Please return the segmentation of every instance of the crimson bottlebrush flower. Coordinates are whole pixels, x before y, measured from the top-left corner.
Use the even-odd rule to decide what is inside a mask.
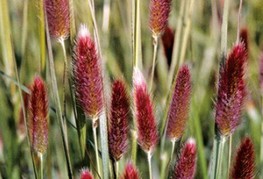
[[[130,108],[128,95],[126,89],[124,82],[120,80],[115,80],[112,86],[112,90],[111,107],[108,125],[108,133],[109,151],[112,158],[117,162],[126,151],[127,147],[128,129],[128,120],[129,106]]]
[[[215,120],[217,133],[223,136],[227,136],[233,133],[240,122],[241,111],[243,106],[246,93],[244,77],[245,70],[245,66],[247,59],[247,53],[243,44],[244,43],[239,43],[234,46],[225,63],[221,69],[220,74],[218,90],[218,95],[216,105],[216,113]]]
[[[172,99],[169,110],[168,115],[167,132],[167,136],[172,140],[178,140],[182,136],[185,129],[188,116],[190,99],[191,84],[191,80],[190,71],[187,65],[183,65],[179,70],[175,86],[173,93]]]
[[[35,77],[34,81],[31,87],[31,93],[28,104],[28,117],[27,121],[29,137],[31,146],[34,151],[42,154],[46,152],[48,143],[48,104],[47,93],[45,85],[43,81],[39,76]]]
[[[76,95],[77,101],[87,116],[93,118],[97,116],[101,112],[103,105],[103,88],[100,59],[94,42],[91,38],[89,33],[86,27],[83,24],[80,28],[76,41],[74,52],[75,53],[73,63],[73,73],[75,84]]]
[[[263,52],[261,52],[259,59],[260,62],[258,63],[260,63],[259,68],[260,68],[259,71],[260,75],[259,73],[260,76],[259,77],[260,88],[262,92],[263,90]]]
[[[150,23],[150,28],[154,36],[159,36],[165,29],[167,25],[169,15],[170,11],[171,0],[151,0],[150,3],[150,20],[149,25]]]
[[[134,97],[135,115],[137,126],[138,137],[138,141],[142,149],[146,152],[151,152],[152,150],[155,146],[158,140],[157,127],[153,110],[153,105],[150,98],[149,94],[148,94],[145,80],[142,74],[138,68],[134,68],[133,77],[133,85],[134,89],[133,94]]]
[[[240,35],[240,41],[244,43],[244,46],[247,52],[248,52],[248,44],[249,46],[248,42],[249,44],[248,39],[248,29],[246,28],[242,28],[240,31],[239,37]]]
[[[123,175],[119,178],[122,179],[139,179],[140,177],[139,173],[136,167],[130,162],[128,162],[125,167]]]
[[[255,164],[255,153],[253,144],[250,138],[246,137],[247,138],[243,139],[239,148],[237,151],[237,153],[234,164],[232,170],[231,175],[232,179],[250,179],[254,178]]]
[[[70,26],[70,18],[69,1],[67,0],[44,0],[44,6],[46,13],[47,20],[50,34],[53,37],[57,39],[63,40],[67,38],[69,34]]]
[[[93,179],[94,178],[91,172],[87,169],[83,169],[81,172],[80,179]]]
[[[174,42],[174,32],[170,27],[166,27],[164,32],[162,36],[162,43],[164,48],[164,52],[167,60],[168,66],[170,67],[172,59],[172,55]]]
[[[173,171],[172,179],[193,179],[195,174],[196,166],[196,157],[197,153],[196,144],[194,139],[190,138],[191,139],[188,139],[181,151],[180,155],[176,164],[174,168],[174,173]]]

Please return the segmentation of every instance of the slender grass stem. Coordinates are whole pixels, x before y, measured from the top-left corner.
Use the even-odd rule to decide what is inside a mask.
[[[154,79],[154,74],[156,62],[157,51],[158,45],[158,36],[154,35],[153,36],[153,43],[154,49],[153,53],[152,66],[150,80],[150,87],[149,85],[150,92],[152,89],[152,87]]]
[[[171,140],[172,144],[172,147],[171,152],[170,161],[172,161],[175,148],[175,139],[173,139]]]
[[[229,136],[228,145],[228,159],[227,172],[227,176],[229,176],[229,172],[231,163],[232,147],[232,135]]]
[[[223,156],[223,151],[225,142],[225,138],[224,137],[220,138],[222,137],[216,137],[214,141],[214,152],[213,165],[212,178],[215,179],[220,179],[222,170],[221,171]]]
[[[39,154],[40,164],[40,179],[43,179],[44,170],[43,165],[43,154]]]
[[[152,171],[151,158],[152,156],[150,151],[148,151],[147,154],[148,163],[149,175],[149,179],[152,179]]]
[[[221,31],[221,52],[223,57],[224,57],[227,49],[227,43],[228,31],[227,33],[228,29],[228,22],[229,6],[229,0],[225,0],[224,3],[223,13],[223,17]]]
[[[261,137],[260,152],[260,164],[262,170],[263,163],[263,92],[261,89]],[[261,176],[263,176],[263,172],[261,169],[260,171],[262,171],[261,174]]]
[[[57,116],[59,123],[60,128],[62,137],[62,141],[66,159],[67,165],[68,177],[71,179],[73,174],[72,171],[70,158],[68,145],[67,141],[67,137],[65,131],[64,124],[61,107],[60,100],[58,92],[57,80],[56,78],[55,67],[54,63],[52,50],[50,38],[49,33],[48,26],[46,26],[46,33],[48,52],[49,58],[49,63],[48,65],[50,69],[51,84],[53,95],[55,102],[56,106]],[[45,17],[45,19],[47,25],[47,20]]]
[[[131,154],[131,158],[134,164],[136,164],[137,154],[137,134],[135,130],[133,128],[131,132],[132,134],[132,145]]]
[[[101,175],[100,167],[99,158],[98,148],[97,135],[97,131],[96,131],[98,123],[98,117],[96,117],[92,119],[92,126],[93,134],[95,149],[96,162],[98,174]]]
[[[46,60],[46,49],[45,32],[45,23],[44,6],[44,2],[43,0],[39,0],[39,5],[38,3],[39,8],[38,12],[40,13],[38,15],[39,19],[38,17],[39,29],[39,33],[40,49],[40,60],[41,58],[40,66],[40,70],[43,74],[45,70]]]
[[[165,178],[166,172],[166,167],[168,163],[168,155],[166,151],[162,152],[164,153],[161,153],[160,157],[161,165],[161,172],[160,177],[161,179],[165,179],[166,177]]]
[[[238,13],[238,17],[237,32],[237,38],[236,43],[238,43],[240,39],[239,40],[240,36],[239,38],[240,34],[240,20],[241,16],[242,6],[243,0],[240,0],[239,9]]]
[[[114,162],[115,166],[113,167],[115,167],[116,179],[118,179],[119,166],[119,162],[117,161]]]

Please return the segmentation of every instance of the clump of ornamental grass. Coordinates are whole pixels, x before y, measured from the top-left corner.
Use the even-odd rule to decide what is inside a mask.
[[[154,72],[156,60],[158,43],[158,40],[160,36],[163,32],[167,26],[169,14],[170,12],[171,0],[151,0],[150,3],[150,12],[149,25],[152,32],[153,42],[154,49],[153,54],[152,68],[151,72],[150,85],[149,87],[151,91],[151,89],[153,84]]]
[[[151,169],[151,157],[154,149],[158,141],[157,125],[156,125],[154,112],[153,105],[147,90],[146,82],[141,72],[138,68],[134,68],[133,75],[133,93],[135,112],[135,116],[137,128],[138,138],[138,142],[142,149],[147,153],[149,168],[149,174],[150,178],[152,178]]]
[[[27,121],[29,141],[31,146],[31,152],[35,168],[35,172],[38,178],[43,178],[43,155],[46,153],[48,145],[48,100],[46,88],[44,82],[39,76],[35,77],[34,81],[30,89],[31,91],[31,95],[29,96],[28,107],[28,114]]]
[[[115,162],[116,168],[116,172],[118,175],[118,161],[127,150],[128,130],[128,123],[129,125],[128,117],[129,111],[130,106],[129,99],[124,82],[121,80],[115,80],[112,85],[112,89],[111,104],[110,113],[108,123],[108,135],[109,151],[110,155]]]
[[[221,168],[224,146],[227,137],[231,136],[233,134],[240,122],[241,114],[246,94],[246,87],[244,77],[245,69],[247,58],[247,52],[245,48],[243,43],[237,43],[233,48],[227,58],[225,63],[221,65],[220,71],[220,75],[219,79],[217,100],[215,106],[216,111],[215,118],[215,127],[216,137],[214,145],[214,154],[215,154],[213,166],[213,178],[216,178],[220,177]],[[231,144],[230,147],[231,150]]]
[[[80,179],[93,179],[94,178],[91,172],[87,169],[83,169],[81,170]]]
[[[97,138],[96,130],[98,125],[98,119],[103,107],[103,85],[101,68],[101,64],[99,56],[95,42],[93,41],[87,28],[83,25],[81,25],[77,37],[74,50],[73,71],[74,82],[77,102],[84,112],[86,116],[92,120],[92,124],[94,141],[95,147],[97,166],[98,172],[100,168],[99,161]]]
[[[255,176],[255,153],[253,144],[251,139],[247,137],[243,139],[238,149],[237,150],[236,156],[232,169],[230,178],[235,179],[253,179]]]
[[[168,113],[167,132],[167,135],[172,142],[172,147],[171,158],[173,155],[173,153],[176,140],[177,141],[181,138],[186,127],[187,120],[189,111],[190,98],[191,90],[191,78],[190,71],[187,65],[183,65],[179,70],[176,80],[175,86],[173,91],[172,98],[170,106]]]
[[[44,6],[46,14],[49,30],[50,36],[58,40],[62,41],[68,37],[69,36],[70,26],[70,16],[69,1],[67,0],[44,0]]]
[[[139,179],[140,177],[139,171],[137,169],[131,162],[128,162],[125,167],[123,174],[121,175],[120,179]]]
[[[193,179],[195,175],[196,168],[197,152],[196,143],[194,139],[190,138],[191,139],[188,139],[181,150],[181,152],[174,168],[174,170],[171,178],[174,179]]]

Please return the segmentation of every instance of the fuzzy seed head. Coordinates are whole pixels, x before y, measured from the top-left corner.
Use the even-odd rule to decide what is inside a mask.
[[[87,169],[83,169],[81,172],[80,179],[93,179],[94,178],[91,172]]]
[[[112,86],[111,108],[108,126],[108,132],[109,150],[111,157],[117,162],[126,151],[127,150],[128,128],[129,121],[128,120],[129,109],[130,107],[129,100],[125,85],[123,81],[121,80],[115,80]]]
[[[185,129],[188,116],[190,99],[191,84],[191,80],[190,71],[187,65],[183,65],[179,70],[173,94],[172,99],[169,110],[168,115],[167,134],[170,139],[175,140],[176,140],[180,139],[183,134],[183,132]]]
[[[149,25],[150,23],[150,28],[154,36],[159,36],[165,29],[167,25],[170,11],[171,0],[151,0],[150,3],[150,20]]]
[[[30,143],[33,150],[42,154],[46,152],[48,144],[48,103],[47,94],[44,82],[39,76],[35,77],[34,81],[31,87],[31,94],[29,100],[28,108],[29,108],[27,124],[28,126]]]
[[[130,162],[128,162],[125,167],[123,175],[119,178],[122,179],[139,179],[140,177],[139,173],[136,167]]]
[[[197,153],[196,144],[194,139],[190,138],[191,139],[188,139],[181,151],[180,155],[174,169],[174,173],[173,174],[172,179],[193,179],[195,175],[196,165],[196,158]]]
[[[70,18],[69,1],[67,0],[44,0],[44,5],[46,13],[49,30],[50,34],[53,38],[60,39],[65,39],[69,36],[70,26]]]
[[[237,149],[237,154],[235,160],[232,170],[231,175],[232,179],[252,179],[254,178],[255,166],[255,153],[253,144],[250,138],[246,137],[248,138],[243,139],[241,144],[238,150]]]
[[[134,86],[133,93],[134,99],[135,115],[137,127],[138,137],[138,142],[142,149],[146,152],[151,152],[157,143],[158,140],[157,127],[155,120],[153,109],[153,105],[149,95],[147,91],[146,83],[142,74],[139,69],[135,68],[134,70],[133,79],[133,88]]]
[[[240,44],[235,45],[228,57],[225,64],[221,69],[218,90],[218,95],[216,105],[216,114],[215,119],[217,134],[225,136],[228,136],[233,133],[240,122],[241,112],[246,94],[245,83],[244,79],[245,67],[247,59],[247,53],[244,47],[243,43],[238,43]]]
[[[81,26],[78,34],[76,42],[74,51],[73,70],[74,81],[77,101],[87,116],[93,118],[99,115],[102,109],[103,105],[103,88],[100,59],[94,42],[91,38],[87,29],[85,26]]]

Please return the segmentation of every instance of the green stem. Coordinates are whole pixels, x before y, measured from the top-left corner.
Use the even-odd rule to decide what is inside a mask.
[[[260,164],[262,170],[263,162],[263,93],[261,88],[261,143],[260,147],[261,145],[260,150]],[[261,170],[260,170],[261,172],[261,176],[263,176],[263,171]]]
[[[118,174],[119,170],[118,172],[119,168],[119,162],[117,161],[113,162],[115,163],[115,167],[114,165],[116,174],[116,179],[118,179]]]
[[[47,36],[46,34],[48,51],[49,59],[49,63],[51,82],[52,92],[55,101],[58,121],[59,121],[60,130],[61,130],[63,146],[65,154],[67,165],[68,177],[71,179],[73,174],[72,171],[70,158],[68,145],[64,126],[65,126],[64,124],[61,107],[60,100],[58,92],[57,80],[56,78],[55,67],[54,63],[52,50],[50,38],[49,33],[48,26],[46,26],[46,30]],[[47,20],[45,17],[46,21],[46,25],[47,24]]]
[[[131,158],[134,164],[136,165],[137,153],[137,134],[135,130],[133,128],[131,132],[132,134],[132,149],[131,156],[132,154]]]
[[[163,179],[164,179],[168,177],[165,177],[166,173],[166,167],[168,163],[168,156],[166,151],[164,151],[164,152],[160,154],[161,166],[161,171],[160,178]]]
[[[232,146],[232,135],[229,136],[229,140],[228,143],[229,141],[228,146],[228,159],[227,172],[227,176],[229,176],[229,173],[231,162]]]
[[[93,135],[94,140],[95,150],[96,161],[97,169],[99,176],[101,175],[100,167],[99,158],[98,148],[97,137],[96,128],[97,130],[98,118],[96,117],[92,119],[92,123]]]
[[[156,60],[157,53],[158,41],[158,36],[154,35],[153,36],[153,42],[154,50],[153,55],[152,66],[150,80],[150,87],[149,85],[150,92],[152,89],[152,87],[154,79],[154,75]]]
[[[44,171],[43,166],[43,154],[39,154],[40,162],[40,179],[43,179],[43,175]]]
[[[240,0],[239,9],[238,13],[238,17],[237,32],[237,38],[236,43],[238,43],[240,39],[239,40],[240,36],[239,38],[240,34],[240,20],[241,16],[242,6],[243,0]]]
[[[227,35],[228,27],[228,22],[229,6],[229,0],[225,0],[224,2],[223,17],[221,31],[221,52],[224,58],[227,48],[227,39],[228,33]]]
[[[212,178],[215,179],[220,179],[222,173],[221,172],[223,171],[221,171],[223,156],[223,151],[225,142],[225,138],[224,137],[220,138],[222,137],[216,137],[214,141],[214,152],[213,165]]]
[[[152,179],[152,172],[151,159],[152,156],[150,151],[148,151],[147,154],[148,163],[149,175],[149,179]]]
[[[171,152],[170,161],[172,161],[175,148],[175,139],[173,139],[171,140],[172,144],[172,148]]]

